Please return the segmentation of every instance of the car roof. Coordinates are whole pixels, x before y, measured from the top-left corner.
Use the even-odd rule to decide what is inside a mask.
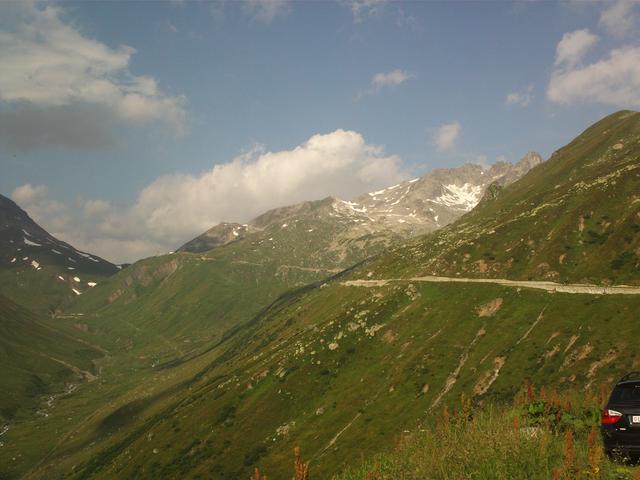
[[[616,385],[627,384],[636,382],[640,382],[640,372],[636,371],[628,373],[621,378],[620,378],[616,384]]]

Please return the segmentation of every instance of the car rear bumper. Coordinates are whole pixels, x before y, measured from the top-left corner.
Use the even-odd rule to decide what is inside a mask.
[[[636,453],[640,454],[640,433],[624,431],[608,430],[602,430],[602,438],[605,450],[610,451],[617,451],[627,453]]]

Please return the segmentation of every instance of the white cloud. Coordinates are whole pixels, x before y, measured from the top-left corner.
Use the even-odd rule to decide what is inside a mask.
[[[433,138],[434,144],[439,151],[446,151],[455,148],[455,143],[461,130],[461,126],[459,122],[455,122],[441,125],[437,130]]]
[[[88,217],[96,217],[103,216],[112,209],[110,202],[102,200],[88,200],[82,203],[82,207],[84,215]]]
[[[56,216],[40,214],[54,203],[48,197],[45,187],[23,186],[14,191],[14,198],[48,230],[55,221],[57,229],[51,232],[79,248],[92,252],[114,261],[130,261],[138,258],[171,250],[221,221],[245,222],[272,208],[331,195],[346,198],[396,183],[406,177],[399,157],[385,154],[383,147],[367,144],[361,135],[353,131],[337,130],[331,133],[313,136],[304,143],[290,150],[270,152],[258,146],[227,163],[219,164],[199,175],[179,174],[160,177],[141,191],[134,205],[125,209],[117,209],[103,201],[89,201],[82,203],[80,213],[62,229],[58,218],[68,217],[70,208],[58,209]]]
[[[371,85],[375,90],[379,90],[385,87],[394,87],[399,85],[414,77],[414,75],[404,70],[396,69],[387,73],[378,73],[374,75],[371,81]]]
[[[27,204],[29,205],[40,202],[48,196],[48,188],[43,185],[33,185],[29,183],[16,188],[13,192],[12,195],[13,200],[20,204]]]
[[[638,13],[635,7],[640,5],[640,0],[616,0],[608,3],[606,8],[601,13],[599,21],[599,25],[611,35],[622,36],[633,31],[638,20]]]
[[[369,89],[359,92],[356,97],[356,101],[360,99],[364,96],[376,93],[386,88],[394,88],[404,83],[410,79],[415,78],[415,75],[405,70],[397,69],[388,72],[382,72],[374,75],[371,80]]]
[[[523,90],[509,93],[506,97],[505,102],[508,105],[518,105],[522,107],[526,107],[530,104],[533,99],[533,91],[534,87],[532,83]]]
[[[71,217],[67,207],[63,203],[49,199],[48,188],[43,185],[26,184],[15,188],[10,197],[22,208],[25,209],[32,218],[41,226],[46,222],[48,232],[55,236],[70,227],[71,223]]]
[[[116,121],[131,123],[162,122],[170,125],[179,137],[185,133],[185,98],[181,96],[170,96],[161,91],[153,77],[133,75],[129,69],[130,61],[136,50],[128,46],[120,46],[115,49],[83,34],[73,25],[63,20],[63,11],[59,6],[49,5],[42,7],[34,1],[25,0],[21,2],[0,2],[0,63],[3,67],[0,77],[0,115],[15,115],[23,110],[58,111],[62,112],[77,108],[84,111],[91,109],[106,112]],[[87,121],[93,121],[95,115],[87,115]],[[43,139],[43,131],[33,133]],[[40,122],[39,127],[47,127]]]
[[[289,2],[286,0],[246,0],[245,9],[250,16],[256,21],[267,24],[271,23],[276,17],[287,13],[289,9]]]
[[[584,56],[590,48],[594,46],[598,39],[596,35],[590,33],[588,29],[583,29],[576,31],[565,33],[557,46],[555,64],[558,67],[564,66],[570,68],[581,62]]]
[[[627,46],[622,48],[612,50],[607,57],[587,65],[563,69],[556,69],[552,74],[547,90],[547,96],[551,101],[562,104],[572,104],[580,102],[595,103],[624,108],[640,108],[640,47]]]

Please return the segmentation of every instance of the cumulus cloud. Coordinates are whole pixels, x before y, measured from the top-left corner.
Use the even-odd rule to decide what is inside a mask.
[[[21,2],[0,2],[0,62],[3,66],[3,72],[0,76],[0,123],[7,126],[17,119],[24,129],[14,133],[22,139],[17,143],[23,148],[44,146],[48,144],[89,148],[108,143],[109,127],[115,122],[138,124],[155,121],[167,123],[179,137],[186,132],[185,97],[167,95],[161,90],[153,77],[132,74],[129,69],[130,61],[136,50],[128,46],[113,48],[84,35],[73,25],[64,20],[64,13],[59,6],[49,5],[42,7],[34,1],[25,0]],[[80,131],[76,134],[53,121],[58,113],[62,116],[60,123],[69,118],[82,118]],[[9,134],[0,135],[0,140],[9,141]],[[89,131],[89,142],[83,137],[83,131]],[[43,119],[38,119],[36,113],[42,113]]]
[[[518,105],[522,107],[526,107],[530,104],[533,99],[533,91],[534,87],[532,83],[524,89],[519,91],[509,93],[506,97],[505,102],[508,105]]]
[[[599,21],[599,26],[606,30],[609,34],[617,36],[622,36],[633,31],[638,21],[638,12],[636,7],[640,5],[640,0],[617,0],[607,4],[607,8],[602,11]]]
[[[557,69],[552,74],[547,90],[547,96],[551,101],[562,104],[572,104],[580,102],[597,103],[616,107],[631,108],[640,108],[640,47],[628,46],[612,50],[607,57],[590,64]]]
[[[583,29],[572,32],[565,33],[556,48],[556,53],[555,66],[561,66],[572,67],[579,63],[587,52],[598,41],[598,37],[590,32],[588,29]]]
[[[83,202],[82,207],[83,212],[85,216],[90,217],[98,217],[104,215],[112,209],[110,202],[102,200],[88,200]]]
[[[13,150],[27,150],[35,148],[57,147],[78,148],[92,150],[106,149],[115,145],[116,140],[113,132],[116,122],[111,111],[107,108],[93,105],[83,104],[44,107],[27,104],[15,106],[9,106],[0,104],[0,144],[6,145]]]
[[[18,187],[12,192],[11,197],[21,208],[25,209],[34,220],[41,225],[46,224],[46,229],[55,236],[62,234],[65,230],[69,228],[72,222],[70,213],[66,205],[58,201],[53,200],[49,198],[48,188],[43,185],[33,185],[29,183]]]
[[[31,205],[40,202],[46,198],[48,194],[48,188],[43,185],[33,185],[29,183],[16,188],[13,192],[12,195],[13,200],[20,204]]]
[[[214,165],[211,169],[198,175],[177,174],[160,177],[141,191],[133,205],[123,209],[115,208],[107,202],[92,200],[81,203],[77,217],[64,228],[55,230],[57,236],[82,249],[93,252],[114,261],[130,261],[138,258],[171,250],[221,221],[246,222],[271,208],[324,197],[331,195],[343,198],[351,198],[359,194],[393,184],[407,177],[399,157],[386,154],[383,147],[367,144],[361,135],[354,131],[337,130],[331,133],[315,135],[299,146],[285,151],[271,152],[261,147],[256,147],[226,163]],[[49,199],[45,187],[20,186],[12,196],[46,228],[59,217],[69,217],[70,208],[59,209],[56,215],[41,215],[43,211],[55,202]]]
[[[443,124],[438,128],[433,137],[433,143],[439,151],[445,151],[455,149],[455,143],[461,130],[461,124],[458,122],[451,122],[453,123]]]

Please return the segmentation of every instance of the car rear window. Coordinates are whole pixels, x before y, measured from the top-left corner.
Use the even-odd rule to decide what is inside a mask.
[[[640,402],[640,382],[634,382],[632,383],[628,383],[621,385],[616,386],[612,392],[611,401],[615,402],[619,402],[636,401]]]

